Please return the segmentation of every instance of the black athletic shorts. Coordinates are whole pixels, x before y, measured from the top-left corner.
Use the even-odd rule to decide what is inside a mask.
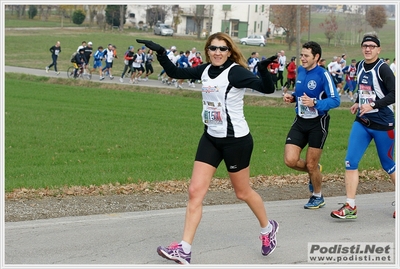
[[[244,137],[238,138],[231,137],[223,138],[216,138],[211,136],[206,132],[204,132],[199,142],[195,160],[209,164],[217,168],[222,160],[224,160],[228,172],[237,172],[249,166],[252,152],[253,148],[253,139],[250,133]]]
[[[303,148],[308,144],[310,147],[323,149],[328,133],[330,116],[327,114],[311,119],[305,119],[301,117],[297,116],[296,117],[286,138],[286,144],[293,144]]]
[[[332,76],[333,82],[334,80],[335,85],[337,85],[341,83],[342,83],[343,79],[336,76]]]

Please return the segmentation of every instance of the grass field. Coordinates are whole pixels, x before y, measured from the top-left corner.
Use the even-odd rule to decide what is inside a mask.
[[[200,117],[201,105],[199,92],[143,88],[129,85],[118,85],[89,82],[74,81],[57,78],[39,77],[16,74],[6,74],[5,144],[6,192],[18,188],[52,188],[68,185],[98,185],[118,182],[122,184],[143,181],[157,181],[186,179],[190,177],[196,147],[203,128]],[[281,98],[246,97],[245,113],[254,139],[255,145],[251,163],[252,176],[261,175],[296,174],[283,164],[284,139],[294,117],[293,107],[283,104]],[[330,134],[321,161],[324,165],[324,172],[341,174],[344,170],[343,165],[349,131],[354,118],[345,107],[349,103],[331,112]],[[360,169],[379,169],[380,165],[374,148],[368,150]],[[215,177],[227,177],[226,170],[222,163]]]
[[[150,89],[138,86],[67,80],[59,78],[37,77],[18,74],[5,74],[5,158],[6,192],[18,188],[52,188],[63,186],[137,182],[142,181],[186,180],[190,177],[195,150],[203,128],[200,117],[201,106],[200,93],[189,91],[172,91],[165,89]],[[122,33],[115,31],[103,32],[95,28],[53,29],[55,21],[48,24],[26,22],[27,25],[6,20],[6,26],[15,25],[19,27],[51,27],[45,30],[36,28],[5,30],[5,65],[44,69],[51,61],[49,49],[57,40],[61,41],[62,52],[59,59],[59,69],[64,71],[70,66],[69,57],[83,40],[92,41],[95,46],[116,43],[120,57],[130,44],[138,48],[135,38],[148,38],[167,47],[174,45],[183,50],[197,47],[200,52],[205,42],[191,37],[161,37],[148,33],[127,30]],[[251,164],[251,175],[297,174],[283,164],[284,139],[294,117],[293,107],[283,104],[281,99],[245,96],[245,112],[255,143]],[[354,118],[342,104],[341,108],[331,111],[331,121],[330,132],[321,161],[324,165],[324,172],[342,174],[344,170],[343,166],[350,126]],[[321,42],[325,59],[346,52],[349,58],[359,58],[361,54],[359,45],[324,46],[323,37],[315,26],[322,17],[313,17],[311,38]],[[394,58],[394,22],[389,21],[381,31],[383,52],[380,56]],[[277,43],[272,43],[263,48],[239,45],[246,57],[253,51],[259,51],[261,55],[271,55],[288,46]],[[361,163],[360,169],[367,170],[381,169],[373,143]],[[123,63],[122,57],[114,62],[114,70],[116,77],[122,71]],[[222,163],[215,177],[227,177],[226,170]],[[155,62],[155,78],[161,67]],[[287,51],[286,56],[291,57],[295,51]]]

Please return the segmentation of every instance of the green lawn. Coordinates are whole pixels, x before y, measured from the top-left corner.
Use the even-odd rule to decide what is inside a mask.
[[[122,184],[143,181],[185,180],[190,177],[196,147],[203,130],[200,116],[201,106],[201,96],[199,92],[187,91],[167,91],[163,89],[151,89],[128,85],[107,85],[96,82],[87,82],[83,85],[79,85],[80,81],[74,81],[58,78],[39,77],[6,73],[5,110],[5,165],[6,191],[11,191],[16,188],[51,188],[78,185],[98,185],[118,182]],[[284,140],[294,117],[293,107],[282,104],[281,98],[276,99],[261,97],[245,98],[245,112],[255,143],[251,164],[251,176],[262,175],[292,174],[296,172],[284,166],[283,159]],[[350,114],[347,108],[333,109],[329,136],[321,162],[324,166],[324,173],[344,173],[343,161],[346,151],[347,139],[354,116]],[[370,170],[380,169],[380,165],[374,148],[368,150],[360,168]],[[227,177],[223,162],[216,173],[216,177]]]

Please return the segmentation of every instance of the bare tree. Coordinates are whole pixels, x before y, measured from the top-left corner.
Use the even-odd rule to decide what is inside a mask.
[[[175,5],[173,6],[172,7],[172,11],[173,15],[172,26],[174,29],[176,33],[177,30],[177,26],[182,22],[181,15],[183,13],[181,7],[180,9],[179,5]]]
[[[277,27],[281,27],[284,31],[286,36],[286,40],[285,40],[288,45],[290,51],[294,41],[296,40],[297,33],[297,11],[300,10],[300,25],[298,28],[301,31],[307,31],[308,27],[308,10],[309,6],[301,6],[299,7],[295,5],[275,5],[271,7],[271,13],[272,17],[271,20]]]
[[[344,38],[345,34],[343,31],[337,31],[335,36],[336,40],[335,46],[337,44],[341,44]]]
[[[382,28],[387,22],[387,17],[386,10],[384,6],[373,6],[369,7],[366,13],[366,20],[375,31],[378,32],[378,30]]]
[[[14,11],[16,6],[14,5],[8,5],[4,6],[7,7],[5,8],[11,10],[11,16],[15,15],[14,14]]]
[[[22,19],[23,15],[24,17],[25,11],[26,6],[24,5],[16,5],[15,8],[17,15],[19,19]]]
[[[106,22],[105,15],[102,13],[98,12],[96,16],[96,20],[97,24],[101,30],[102,29],[104,32],[106,28]]]
[[[205,5],[196,5],[196,8],[193,15],[193,19],[195,23],[197,30],[197,39],[200,39],[204,21],[205,9]]]
[[[365,24],[365,19],[364,21],[365,16],[361,14],[352,14],[348,13],[345,18],[345,29],[349,29],[348,33],[350,36],[350,44],[353,45],[360,42],[361,38],[361,33],[363,32],[363,28]]]
[[[336,33],[338,29],[337,17],[332,11],[328,16],[323,23],[320,23],[320,29],[321,27],[324,31],[325,36],[328,40],[328,46],[330,46],[330,43],[332,39],[336,36]]]
[[[106,7],[106,5],[88,5],[89,19],[89,25],[91,26],[93,23],[95,19],[98,12],[103,12]]]
[[[159,21],[164,22],[167,14],[172,8],[171,6],[159,5],[152,5],[147,9],[146,16],[146,20],[150,27],[151,27],[157,23],[157,21]]]

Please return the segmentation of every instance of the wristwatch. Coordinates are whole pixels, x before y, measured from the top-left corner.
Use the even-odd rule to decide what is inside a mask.
[[[318,105],[317,104],[317,99],[314,99],[313,102],[314,106]]]
[[[376,106],[375,102],[371,102],[370,105],[372,108],[375,108],[375,104]]]

